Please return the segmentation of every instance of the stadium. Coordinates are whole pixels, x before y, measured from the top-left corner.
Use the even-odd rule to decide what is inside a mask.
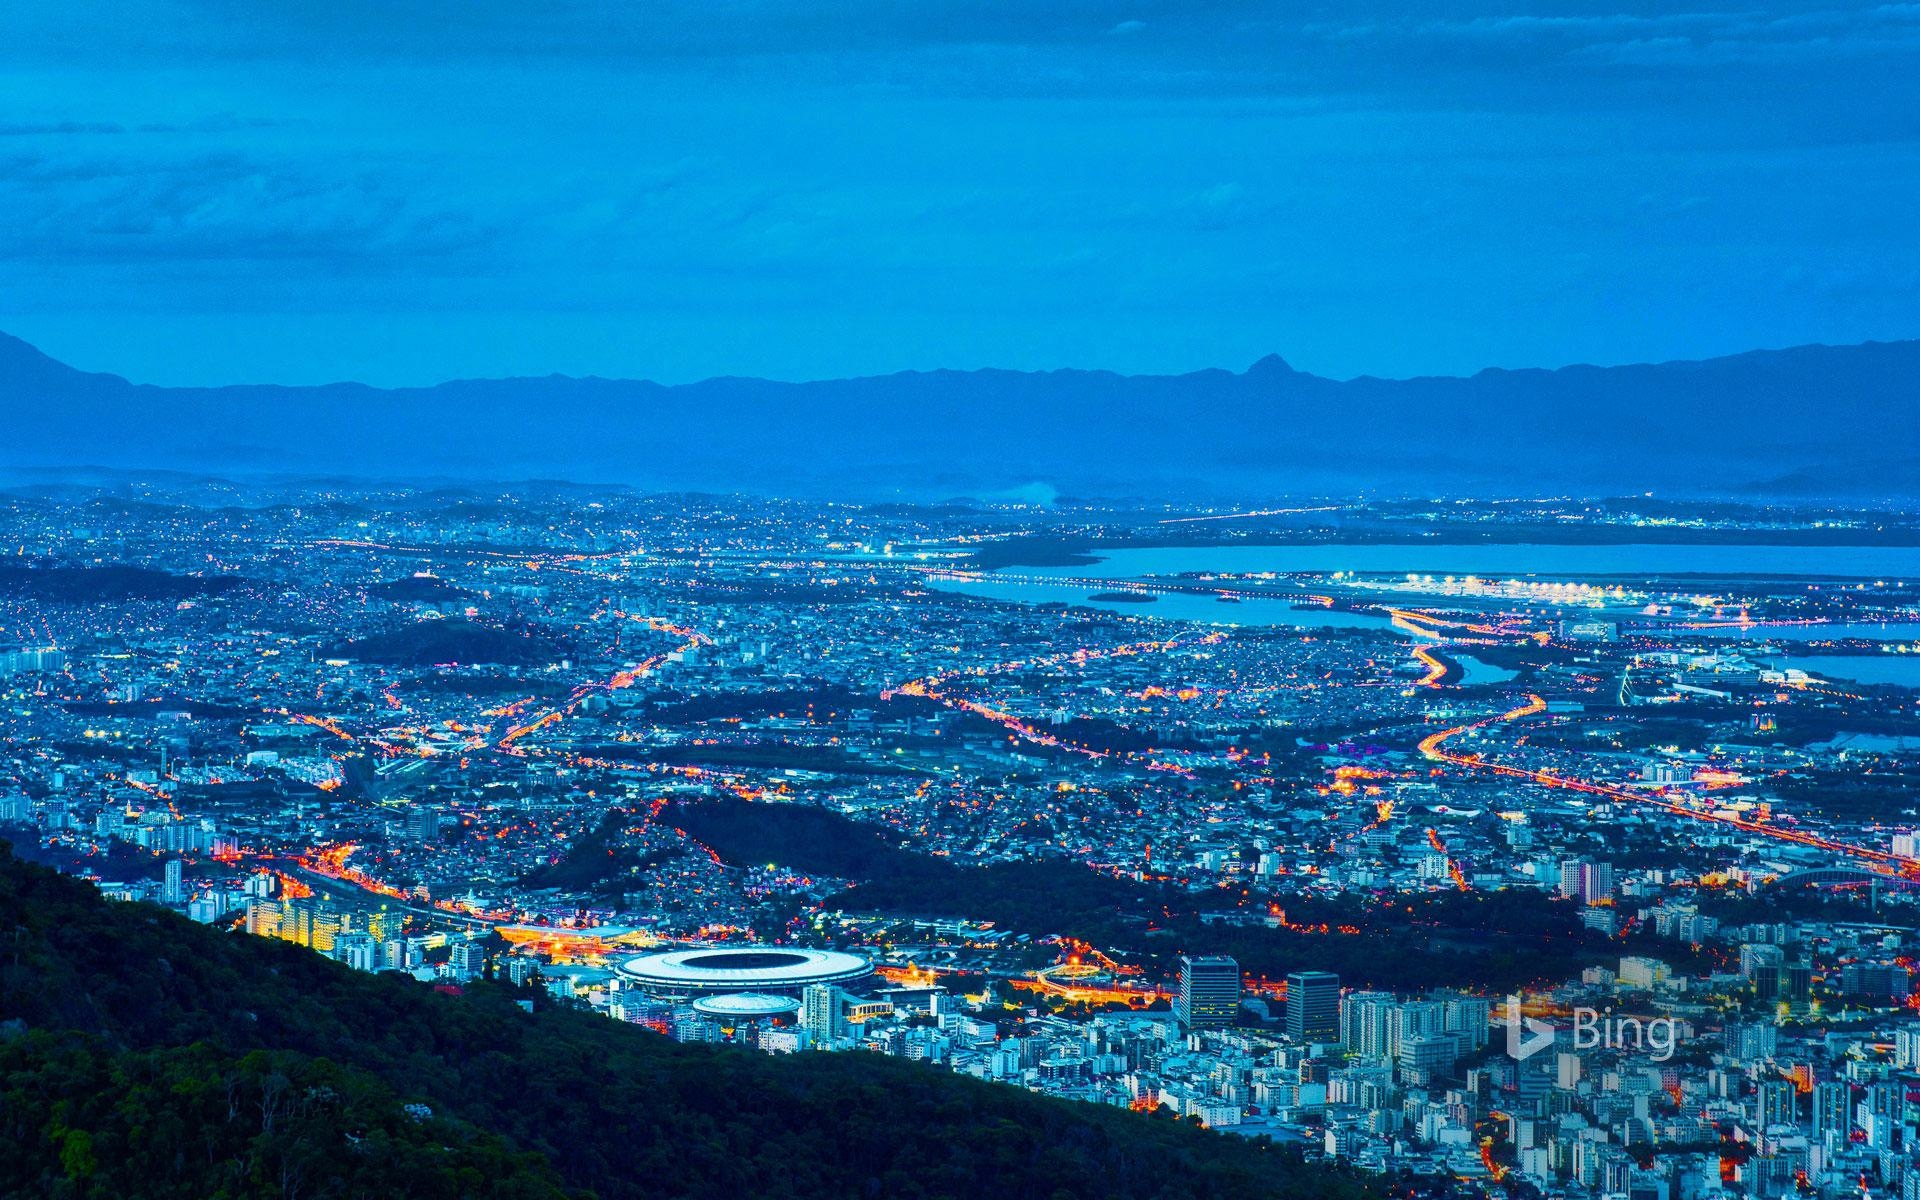
[[[704,996],[694,1001],[691,1006],[696,1013],[726,1022],[757,1021],[784,1023],[794,1018],[801,1008],[801,1001],[787,996],[776,996],[754,993],[723,993]]]
[[[853,953],[793,947],[746,946],[742,947],[714,947],[642,954],[620,963],[616,970],[625,986],[663,997],[693,997],[726,993],[795,993],[810,985],[820,983],[846,983],[872,974],[872,961]]]

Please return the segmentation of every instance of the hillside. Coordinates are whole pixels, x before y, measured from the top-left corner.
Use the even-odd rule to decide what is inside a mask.
[[[846,911],[961,916],[1037,937],[1056,931],[1127,953],[1166,974],[1178,953],[1231,954],[1248,973],[1275,979],[1297,969],[1331,970],[1349,984],[1399,991],[1446,985],[1511,990],[1573,975],[1620,954],[1623,943],[1582,927],[1577,908],[1518,891],[1442,892],[1391,904],[1372,904],[1351,895],[1290,900],[1287,909],[1299,927],[1353,927],[1359,936],[1328,936],[1295,928],[1207,922],[1206,911],[1232,910],[1240,897],[1224,892],[1205,897],[1100,873],[1074,862],[1051,859],[967,866],[904,849],[897,838],[828,810],[790,803],[760,804],[728,797],[676,803],[665,816],[730,863],[777,863],[854,882],[826,903]]]
[[[1920,342],[1795,347],[1694,362],[1487,372],[1460,378],[1331,380],[1298,371],[1273,355],[1238,373],[1216,369],[1175,376],[1124,376],[1102,371],[938,371],[805,383],[725,378],[684,385],[555,376],[384,390],[364,386],[159,388],[75,370],[0,334],[0,397],[15,421],[0,467],[84,466],[497,478],[547,475],[658,487],[927,498],[1041,484],[1083,494],[1215,496],[1365,486],[1371,490],[1452,487],[1535,495],[1561,488],[1738,492],[1789,478],[1797,495],[1910,494],[1920,429]]]
[[[363,662],[422,667],[439,664],[489,664],[534,666],[550,664],[565,656],[567,650],[544,631],[531,627],[516,632],[464,619],[415,620],[329,649],[329,655]]]
[[[694,1196],[1062,1198],[1091,1196],[1359,1200],[1353,1180],[1301,1165],[1290,1151],[1149,1116],[1056,1100],[879,1056],[847,1053],[785,1059],[732,1048],[679,1045],[643,1030],[544,1003],[528,1015],[505,989],[484,983],[453,997],[400,977],[362,975],[293,945],[214,931],[150,906],[108,904],[86,883],[0,855],[0,1009],[7,1019],[0,1033],[0,1194],[55,1196],[554,1196],[566,1191],[605,1198]]]

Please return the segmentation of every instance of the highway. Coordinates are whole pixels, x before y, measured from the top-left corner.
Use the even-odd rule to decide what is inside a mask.
[[[1546,711],[1545,701],[1538,695],[1529,695],[1527,703],[1513,710],[1432,734],[1419,743],[1420,752],[1430,760],[1470,770],[1480,771],[1664,811],[1674,816],[1726,826],[1763,837],[1823,850],[1864,861],[1886,874],[1920,875],[1920,860],[1749,819],[1726,812],[1703,810],[1670,800],[1659,794],[1581,780],[1553,773],[1486,761],[1479,754],[1463,754],[1446,749],[1446,743],[1464,734],[1534,716]]]

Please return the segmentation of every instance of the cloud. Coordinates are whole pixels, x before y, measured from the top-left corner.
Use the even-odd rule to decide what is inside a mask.
[[[1900,276],[1920,258],[1896,232],[1920,185],[1912,114],[1920,109],[1920,4],[1697,0],[1684,12],[1646,0],[1365,0],[1301,10],[1260,0],[847,0],[659,0],[655,3],[327,0],[74,0],[60,10],[0,15],[0,253],[8,282],[0,312],[116,312],[334,314],[341,330],[406,314],[459,355],[476,336],[463,314],[490,312],[490,342],[540,327],[578,356],[528,357],[518,368],[648,372],[615,352],[641,326],[704,370],[812,374],[938,363],[1102,362],[1103,345],[1134,366],[1242,362],[1281,345],[1330,370],[1433,369],[1653,352],[1599,345],[1664,296],[1688,295],[1725,336],[1713,350],[1780,339],[1748,314],[1790,307],[1792,290],[1746,288],[1753,261],[1885,258]],[[1172,339],[1189,348],[1156,364],[1124,358]],[[1859,311],[1896,313],[1897,297],[1863,291]],[[1406,360],[1375,358],[1406,326]],[[1681,324],[1658,312],[1641,323],[1668,338]]]
[[[0,137],[26,137],[92,135],[118,135],[126,132],[126,126],[117,123],[74,121],[16,122],[0,123]]]
[[[424,198],[399,176],[362,169],[338,174],[321,164],[224,151],[171,156],[15,155],[0,163],[0,258],[37,261],[140,262],[322,264],[328,271],[363,269],[380,264],[470,256],[497,242],[500,231],[458,207]]]
[[[255,117],[236,117],[229,113],[190,120],[173,122],[146,121],[131,125],[117,121],[65,119],[61,120],[0,122],[0,137],[63,137],[187,134],[210,135],[256,130],[282,129],[297,125],[302,122],[281,118]]]
[[[1535,13],[1484,15],[1463,19],[1432,22],[1424,27],[1427,31],[1444,35],[1482,37],[1524,36],[1615,37],[1640,34],[1652,30],[1698,28],[1709,28],[1732,19],[1732,13],[1692,12],[1642,14],[1612,12],[1596,14],[1544,15]]]

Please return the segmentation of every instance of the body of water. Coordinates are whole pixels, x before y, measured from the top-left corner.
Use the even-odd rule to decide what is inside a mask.
[[[1470,685],[1506,682],[1517,677],[1518,672],[1490,664],[1470,656],[1448,653],[1461,665],[1463,676],[1459,682],[1463,685]]]
[[[927,586],[946,591],[1029,604],[1058,602],[1136,616],[1225,625],[1290,627],[1305,629],[1352,628],[1396,631],[1385,615],[1351,613],[1315,607],[1297,607],[1293,600],[1252,598],[1229,604],[1207,594],[1161,593],[1148,603],[1091,599],[1092,591],[1084,585],[1017,582],[987,578],[979,581],[929,580]]]
[[[1429,544],[1326,544],[1281,546],[1124,547],[1097,551],[1102,559],[1093,565],[1016,570],[1071,577],[1127,578],[1202,572],[1249,574],[1258,572],[1471,575],[1492,578],[1597,576],[1623,578],[1684,573],[1813,576],[1893,581],[1920,578],[1920,547],[1673,544]]]
[[[930,579],[929,585],[942,590],[1029,604],[1058,602],[1139,616],[1221,625],[1397,630],[1384,614],[1334,611],[1282,599],[1247,598],[1231,604],[1208,594],[1160,593],[1149,603],[1090,598],[1113,590],[1099,582],[1212,573],[1237,575],[1358,573],[1364,575],[1477,575],[1491,579],[1525,577],[1626,579],[1666,574],[1808,575],[1895,581],[1920,577],[1920,547],[1694,545],[1688,544],[1564,545],[1406,544],[1380,545],[1321,544],[1296,546],[1221,546],[1114,548],[1092,565],[1011,568],[973,580]],[[1698,630],[1703,635],[1751,642],[1820,640],[1853,637],[1886,640],[1920,639],[1920,622],[1732,627]],[[1484,663],[1469,668],[1469,682],[1497,682],[1512,676]],[[1633,624],[1637,613],[1607,613],[1607,617]]]
[[[1796,656],[1776,661],[1777,666],[1797,668],[1822,678],[1871,685],[1893,685],[1920,689],[1920,654],[1872,654],[1840,656]]]
[[[1747,629],[1735,627],[1720,627],[1688,631],[1711,637],[1723,637],[1755,642],[1827,641],[1851,638],[1890,641],[1920,640],[1920,623],[1835,622],[1815,625],[1757,625]]]

